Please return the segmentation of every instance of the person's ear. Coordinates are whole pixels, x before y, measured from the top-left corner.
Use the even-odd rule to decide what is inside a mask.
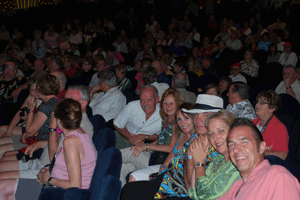
[[[159,96],[157,96],[156,100],[156,104],[160,103],[159,102]]]
[[[264,141],[260,142],[259,147],[259,152],[260,154],[264,154],[264,153],[266,150],[266,143],[267,142]]]
[[[81,100],[79,103],[81,104],[81,108],[83,111],[84,107],[85,109],[88,104],[88,101],[86,100]]]

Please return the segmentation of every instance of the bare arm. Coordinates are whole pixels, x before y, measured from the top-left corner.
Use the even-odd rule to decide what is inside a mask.
[[[51,181],[51,185],[59,187],[65,189],[72,187],[82,188],[81,187],[81,162],[80,149],[84,149],[83,148],[82,144],[79,138],[75,136],[70,136],[64,140],[64,156],[67,167],[68,174],[69,176],[69,180],[62,180],[54,178]],[[49,179],[50,176],[44,178],[44,182]]]
[[[297,98],[294,92],[291,88],[287,88],[289,89],[286,89],[286,93],[290,95],[296,99],[297,99]]]
[[[49,156],[51,162],[55,154],[58,147],[59,143],[57,139],[57,132],[55,131],[53,131],[49,133],[49,143],[48,147],[49,151]],[[51,117],[49,128],[54,128],[55,130],[57,126],[55,117],[54,116],[54,112],[53,114],[52,112]]]
[[[170,143],[169,145],[157,145],[155,144],[159,141],[157,140],[149,145],[150,150],[154,151],[158,151],[170,153],[173,150],[176,143],[176,140],[175,129],[173,125],[173,133],[171,138]]]

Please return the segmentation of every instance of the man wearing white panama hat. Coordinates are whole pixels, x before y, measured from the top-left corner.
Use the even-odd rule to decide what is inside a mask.
[[[205,126],[205,121],[207,117],[211,114],[220,110],[223,109],[223,99],[219,97],[211,95],[203,94],[197,95],[197,99],[195,104],[194,109],[190,110],[181,109],[185,112],[194,114],[193,115],[195,129],[200,137],[206,137],[207,130]],[[195,168],[189,148],[188,147],[185,158],[184,173],[185,184],[187,188],[188,190],[189,188],[191,179],[194,168]],[[212,162],[211,161],[218,153],[212,146],[208,152],[208,154],[207,163]],[[207,138],[206,141],[208,141]]]

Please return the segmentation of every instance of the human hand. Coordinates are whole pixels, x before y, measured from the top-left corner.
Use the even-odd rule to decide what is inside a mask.
[[[101,90],[100,86],[98,85],[94,85],[92,88],[90,93],[93,94]]]
[[[37,99],[33,97],[31,97],[28,99],[27,106],[28,104],[28,109],[33,111],[36,107],[37,103]]]
[[[43,168],[37,176],[37,180],[41,185],[45,185],[50,177],[50,173],[49,168]]]
[[[146,144],[143,142],[141,142],[137,144],[130,149],[132,152],[133,150],[132,155],[132,156],[137,157],[139,156],[141,152],[146,150]]]
[[[26,144],[26,139],[29,137],[25,134],[27,133],[24,133],[21,138],[21,142],[24,144]]]
[[[288,87],[292,85],[291,76],[285,76],[287,77],[283,79],[284,82],[286,87]]]
[[[144,140],[145,136],[143,134],[139,134],[135,135],[132,134],[130,140],[129,138],[129,142],[133,145],[135,145],[140,142]]]
[[[206,164],[207,153],[205,153],[205,152],[202,145],[201,138],[202,137],[197,137],[199,138],[194,139],[192,143],[191,141],[190,147],[191,153],[192,154],[194,163],[201,162],[201,163]]]
[[[34,143],[26,147],[26,149],[24,153],[26,156],[28,154],[31,159],[32,156],[34,151],[38,150],[39,148],[39,143],[37,142]]]
[[[11,97],[13,97],[13,99],[17,99],[18,96],[21,90],[19,89],[21,88],[17,88],[12,92]]]
[[[204,134],[199,136],[202,144],[203,149],[206,155],[207,155],[209,150],[211,147],[211,143],[209,142],[207,134]]]

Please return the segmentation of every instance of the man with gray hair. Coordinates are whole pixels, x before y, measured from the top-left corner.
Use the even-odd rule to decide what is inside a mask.
[[[112,119],[116,118],[121,111],[126,105],[126,98],[121,91],[118,90],[116,86],[117,84],[117,79],[115,75],[112,71],[108,70],[104,70],[100,72],[98,72],[98,77],[100,80],[98,85],[93,86],[90,92],[90,103],[89,105],[92,109],[93,115],[97,114],[102,116],[105,120],[107,122]]]
[[[290,95],[295,98],[299,103],[300,101],[300,83],[298,79],[297,78],[297,72],[293,65],[288,65],[283,68],[283,74],[282,72],[283,77],[283,81],[278,85],[275,91],[278,95],[279,94],[285,93]]]
[[[67,79],[65,74],[63,72],[59,71],[55,71],[55,72],[50,73],[55,76],[59,79],[60,85],[60,90],[58,94],[56,96],[57,98],[62,99],[64,97],[65,93],[66,92],[65,87],[67,83]]]
[[[60,71],[62,70],[64,65],[63,61],[59,58],[53,58],[50,63],[49,67],[49,71],[50,73],[53,72]]]
[[[248,85],[242,82],[234,82],[229,85],[229,89],[227,95],[229,100],[229,104],[226,109],[227,110],[231,112],[236,118],[247,118],[251,120],[255,119],[256,117],[255,111],[252,105],[248,99],[249,97],[249,89]]]
[[[172,80],[172,87],[176,89],[184,98],[184,101],[187,102],[194,104],[196,100],[196,95],[192,92],[186,90],[187,80],[187,78],[185,74],[181,72],[180,72],[173,75]]]
[[[114,121],[114,126],[116,129],[116,147],[121,149],[122,157],[122,163],[120,177],[123,187],[126,183],[126,176],[131,172],[140,169],[145,168],[148,164],[150,156],[150,148],[148,144],[145,144],[146,150],[142,152],[139,156],[134,156],[133,153],[134,149],[130,147],[139,143],[143,144],[145,140],[149,140],[154,141],[157,139],[157,135],[160,133],[162,120],[159,113],[160,109],[159,104],[159,98],[157,89],[151,85],[146,85],[141,89],[140,96],[140,100],[133,101],[128,104],[122,111]]]

